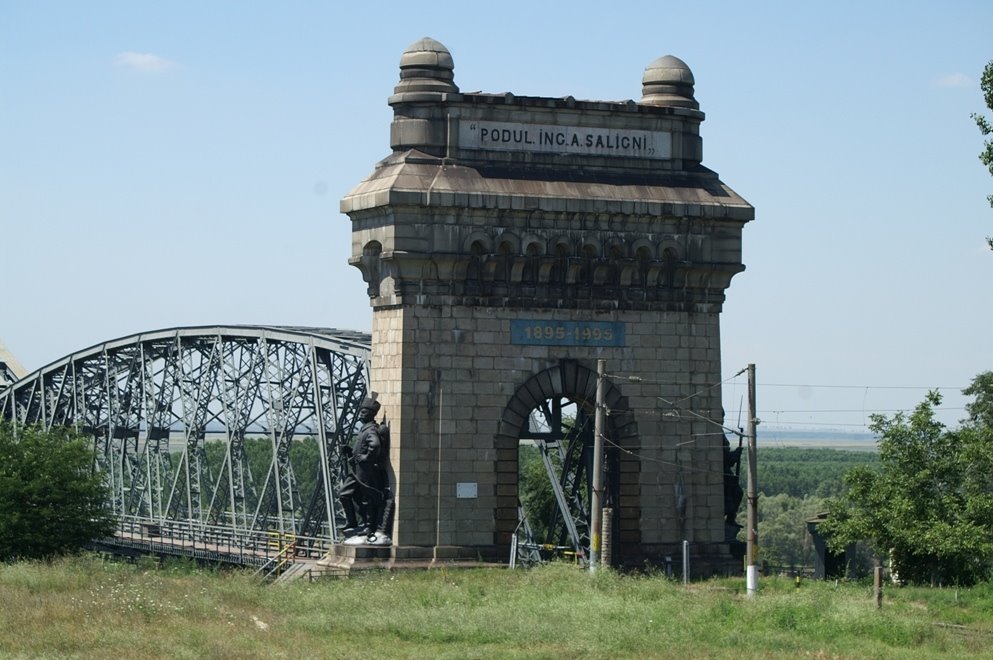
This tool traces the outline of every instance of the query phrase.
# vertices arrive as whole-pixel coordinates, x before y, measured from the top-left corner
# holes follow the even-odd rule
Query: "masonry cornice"
[[[436,159],[433,164],[416,155],[410,160],[394,157],[384,160],[371,176],[350,191],[341,201],[341,211],[349,215],[384,207],[406,206],[424,208],[487,209],[577,213],[609,213],[657,216],[723,219],[744,223],[754,219],[754,208],[707,169],[701,168],[696,172],[657,176],[655,183],[644,181],[627,185],[598,181],[593,173],[590,181],[495,178],[483,176],[478,169]]]

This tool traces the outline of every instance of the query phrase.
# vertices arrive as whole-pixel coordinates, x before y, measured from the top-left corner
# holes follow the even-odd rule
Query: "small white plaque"
[[[478,484],[475,482],[461,482],[457,484],[456,493],[456,497],[460,499],[470,499],[478,497]]]

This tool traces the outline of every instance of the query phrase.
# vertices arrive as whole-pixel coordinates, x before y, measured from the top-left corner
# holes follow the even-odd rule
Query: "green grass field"
[[[609,571],[592,575],[565,563],[531,570],[482,569],[384,573],[310,583],[263,585],[244,572],[203,570],[186,563],[157,568],[111,563],[92,557],[54,562],[0,564],[0,657],[101,658],[457,658],[694,657],[716,658],[823,657],[863,658],[993,657],[993,585],[958,591],[888,587],[883,610],[876,610],[869,585],[805,582],[798,588],[789,580],[762,578],[757,598],[746,598],[742,580],[707,581],[686,587],[658,576],[623,576]]]

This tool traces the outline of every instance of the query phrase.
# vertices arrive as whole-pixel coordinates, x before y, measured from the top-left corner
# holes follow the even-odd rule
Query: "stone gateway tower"
[[[555,415],[564,402],[590,418],[595,404],[597,359],[607,361],[606,500],[610,506],[614,564],[642,564],[678,554],[683,540],[689,541],[694,573],[741,569],[729,547],[724,515],[724,439],[714,422],[722,423],[719,314],[732,276],[741,271],[741,233],[755,210],[702,164],[701,113],[690,68],[673,56],[660,57],[644,70],[641,100],[615,102],[459,92],[450,51],[427,37],[414,43],[400,58],[400,78],[392,96],[391,153],[340,202],[352,222],[352,264],[362,272],[373,310],[371,379],[392,427],[391,458],[396,491],[393,558],[441,559],[467,557],[507,561],[518,524],[519,444],[534,432],[535,411]]]

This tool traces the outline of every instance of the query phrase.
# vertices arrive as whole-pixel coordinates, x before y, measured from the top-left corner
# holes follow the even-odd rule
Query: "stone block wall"
[[[394,541],[401,545],[509,546],[511,532],[517,524],[517,437],[504,428],[514,392],[547,370],[571,361],[595,373],[597,359],[606,359],[610,385],[623,397],[623,408],[610,412],[636,426],[636,436],[610,439],[620,444],[616,522],[620,542],[617,556],[644,554],[642,548],[683,541],[718,543],[723,541],[722,437],[712,421],[720,421],[720,357],[717,315],[670,312],[661,314],[545,312],[490,308],[411,306],[376,311],[373,332],[373,383],[393,428],[392,464],[396,474],[397,511]],[[511,342],[511,320],[614,321],[625,324],[625,347],[523,346]],[[475,484],[475,497],[457,498],[459,484]],[[593,399],[588,392],[563,392],[568,397]],[[687,501],[684,510],[677,505],[681,494]]]

